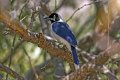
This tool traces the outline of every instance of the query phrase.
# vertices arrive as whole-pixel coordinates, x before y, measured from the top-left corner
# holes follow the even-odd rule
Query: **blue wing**
[[[77,45],[77,42],[75,37],[72,32],[69,28],[69,25],[64,22],[54,22],[52,25],[52,29],[54,32],[55,33],[64,39],[68,42],[73,46]]]

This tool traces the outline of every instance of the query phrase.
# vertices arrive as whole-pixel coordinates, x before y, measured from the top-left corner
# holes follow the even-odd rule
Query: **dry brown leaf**
[[[113,20],[114,22],[114,19],[118,16],[120,16],[120,0],[108,0],[108,3],[103,6],[100,6],[98,9],[97,14],[96,27],[96,32],[103,32],[103,33],[108,31],[110,26],[112,22]]]

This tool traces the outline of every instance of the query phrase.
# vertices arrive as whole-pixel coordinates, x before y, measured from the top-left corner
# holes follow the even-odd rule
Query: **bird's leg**
[[[65,50],[63,51],[68,51],[67,46],[66,48],[66,44],[65,46],[64,44],[57,41],[56,41],[55,45],[59,46],[57,47],[59,48]]]
[[[52,40],[51,44],[56,47],[59,48],[60,48],[64,45],[61,43],[60,43],[56,40]]]
[[[68,50],[66,46],[67,45],[65,45],[62,43],[58,43],[58,47],[64,50],[64,51],[68,51]]]
[[[56,47],[59,48],[63,49],[64,51],[68,51],[67,46],[66,48],[66,44],[65,46],[64,44],[59,42],[56,40],[51,40],[51,44]]]
[[[51,44],[56,47],[57,40],[53,40],[52,39]]]
[[[63,43],[58,43],[58,47],[62,49],[63,47]]]

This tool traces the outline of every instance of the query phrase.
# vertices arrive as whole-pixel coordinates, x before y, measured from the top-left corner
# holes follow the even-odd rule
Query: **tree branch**
[[[7,12],[8,11],[6,11],[2,9],[1,8],[0,15],[0,21],[4,23],[6,26],[7,27],[9,28],[18,35],[24,40],[30,42],[31,42],[38,45],[39,47],[44,49],[49,52],[51,56],[53,56],[61,58],[68,62],[68,63],[73,64],[73,61],[71,57],[70,52],[64,51],[60,49],[55,47],[50,44],[49,43],[46,39],[42,33],[34,34],[35,35],[30,35],[30,31],[27,30],[29,29],[23,29],[26,27],[24,26],[17,21],[18,20],[13,20]]]

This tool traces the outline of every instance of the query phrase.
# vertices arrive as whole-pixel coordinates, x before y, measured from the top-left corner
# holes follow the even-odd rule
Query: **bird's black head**
[[[51,23],[61,20],[59,19],[61,18],[59,14],[55,13],[53,13],[48,17],[43,18],[46,19],[47,19],[51,21]]]

